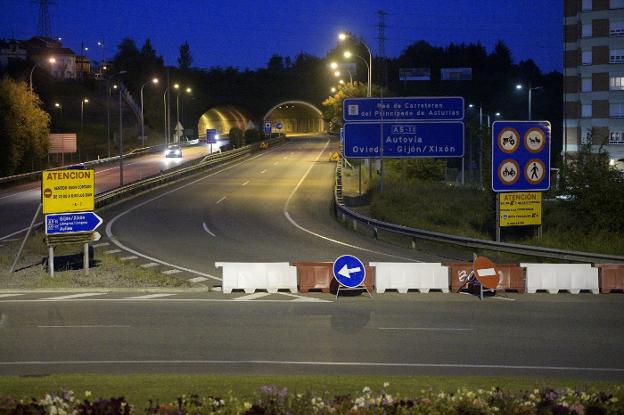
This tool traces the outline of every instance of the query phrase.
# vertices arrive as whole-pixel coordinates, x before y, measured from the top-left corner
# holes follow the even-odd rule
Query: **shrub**
[[[235,127],[230,129],[229,133],[229,137],[230,143],[232,146],[237,148],[241,147],[245,145],[245,141],[243,137],[243,131],[238,128]]]

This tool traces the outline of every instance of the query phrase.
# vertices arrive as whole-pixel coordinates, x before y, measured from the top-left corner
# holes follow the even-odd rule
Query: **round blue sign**
[[[282,129],[282,124],[279,122],[278,121],[275,125],[276,128],[278,129]]]
[[[335,278],[342,286],[350,288],[361,286],[365,279],[366,273],[364,264],[357,257],[349,255],[343,255],[335,260],[333,264],[333,273]]]

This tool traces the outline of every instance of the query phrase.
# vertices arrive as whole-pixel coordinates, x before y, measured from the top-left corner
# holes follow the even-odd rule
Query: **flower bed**
[[[383,389],[375,393],[366,386],[357,394],[315,396],[309,393],[292,393],[287,390],[271,386],[262,386],[254,401],[245,401],[232,396],[226,397],[201,397],[197,395],[185,395],[170,403],[158,403],[150,400],[145,408],[139,408],[129,403],[122,397],[116,398],[91,400],[91,393],[87,391],[83,398],[77,398],[72,391],[63,391],[59,394],[47,394],[41,399],[19,400],[8,398],[0,398],[0,415],[129,415],[134,414],[159,415],[250,414],[424,414],[457,414],[466,415],[489,414],[516,414],[520,415],[563,414],[589,415],[596,414],[624,414],[623,394],[624,388],[618,386],[611,392],[584,391],[568,389],[559,390],[545,389],[513,394],[499,388],[472,390],[462,389],[449,393],[439,393],[423,390],[417,397],[405,397],[393,395],[387,391],[389,384],[385,383]]]

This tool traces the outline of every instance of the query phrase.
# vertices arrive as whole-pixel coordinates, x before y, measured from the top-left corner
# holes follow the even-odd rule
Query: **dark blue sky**
[[[185,41],[189,42],[195,67],[228,66],[254,69],[265,65],[273,53],[294,57],[301,51],[322,57],[336,44],[336,33],[344,29],[364,38],[374,54],[378,53],[376,10],[386,11],[386,56],[397,57],[406,46],[421,39],[437,46],[445,46],[452,42],[481,42],[490,52],[497,39],[502,39],[511,49],[515,61],[532,58],[543,71],[562,70],[562,0],[402,0],[376,1],[286,0],[282,1],[136,0],[51,0],[55,3],[49,7],[53,35],[62,37],[64,45],[78,52],[82,41],[89,49],[88,55],[95,60],[113,55],[122,37],[132,37],[140,48],[146,38],[150,38],[154,47],[168,65],[177,65],[178,47]],[[31,0],[0,0],[0,37],[24,39],[36,35],[39,10],[38,2]],[[100,51],[96,45],[99,40],[104,41],[105,49]]]

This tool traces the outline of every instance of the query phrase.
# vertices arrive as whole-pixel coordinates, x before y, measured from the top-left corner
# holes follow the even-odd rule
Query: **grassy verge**
[[[74,391],[77,397],[82,397],[85,391],[90,391],[93,398],[124,396],[130,403],[142,408],[147,405],[149,399],[165,402],[173,401],[181,395],[194,393],[203,396],[218,396],[225,397],[231,394],[241,399],[250,399],[257,395],[262,385],[273,385],[280,388],[287,387],[291,393],[310,393],[321,396],[325,393],[336,395],[361,392],[363,387],[368,386],[374,391],[382,389],[385,381],[391,384],[385,389],[401,396],[415,396],[422,390],[431,390],[435,392],[452,392],[461,388],[476,389],[486,389],[499,386],[510,392],[528,391],[545,387],[560,388],[611,390],[619,383],[560,379],[487,377],[396,376],[269,376],[183,375],[158,374],[150,375],[115,375],[71,374],[30,377],[20,377],[8,376],[0,377],[0,396],[8,396],[16,398],[40,397],[49,392],[58,392],[62,389]]]
[[[85,275],[83,268],[82,245],[58,246],[55,250],[55,277],[49,277],[45,263],[47,256],[47,249],[41,233],[35,233],[28,239],[21,258],[16,267],[17,272],[9,273],[10,268],[18,251],[21,240],[15,240],[0,247],[0,289],[49,289],[72,288],[103,288],[107,287],[124,288],[137,288],[170,287],[185,288],[190,286],[189,281],[170,275],[166,275],[154,270],[142,268],[135,263],[119,261],[118,257],[105,255],[99,251],[90,257],[91,264],[89,275]]]

